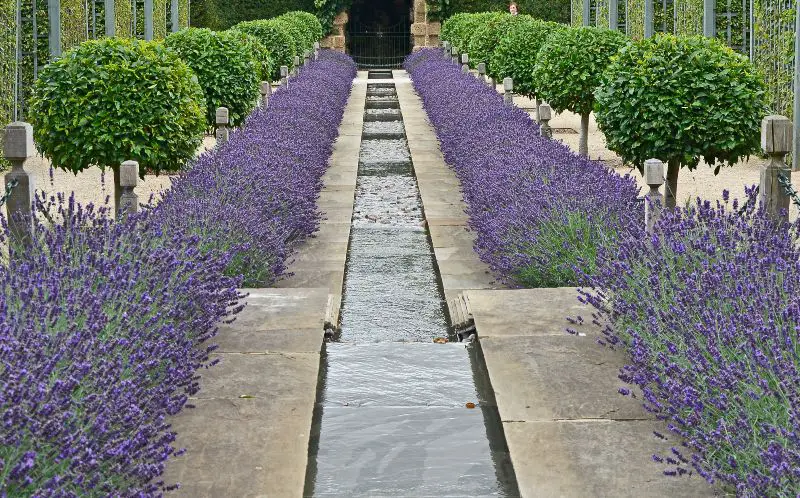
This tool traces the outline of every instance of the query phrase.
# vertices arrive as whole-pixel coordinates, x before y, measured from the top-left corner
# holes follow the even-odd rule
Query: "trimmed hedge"
[[[262,19],[270,19],[292,11],[304,11],[315,14],[314,0],[270,0],[266,1],[246,0],[192,0],[191,11],[191,26],[204,27],[217,30],[225,30],[241,22]]]
[[[223,106],[228,108],[232,124],[238,125],[254,106],[259,96],[259,67],[254,58],[249,45],[241,37],[240,33],[228,31],[217,32],[204,28],[187,28],[171,34],[165,40],[165,45],[183,59],[196,74],[205,96],[207,125],[215,126],[215,112],[218,107]]]
[[[430,12],[436,13],[439,19],[444,19],[459,13],[473,13],[493,11],[500,12],[508,12],[509,1],[505,0],[428,0]],[[530,15],[538,19],[566,24],[570,24],[570,0],[515,0],[519,8],[519,13]]]
[[[274,63],[270,80],[274,81],[280,79],[280,66],[292,67],[295,53],[295,44],[290,31],[286,29],[285,23],[271,19],[267,20],[259,20],[242,22],[233,27],[234,29],[251,35],[257,38],[267,49],[271,51]]]
[[[494,53],[502,39],[506,37],[511,30],[520,25],[533,20],[532,17],[523,15],[513,16],[509,14],[499,14],[495,17],[491,18],[488,22],[480,24],[471,36],[467,52],[468,53],[473,66],[480,62],[486,63],[488,75],[495,78],[499,75],[492,63],[494,59]]]

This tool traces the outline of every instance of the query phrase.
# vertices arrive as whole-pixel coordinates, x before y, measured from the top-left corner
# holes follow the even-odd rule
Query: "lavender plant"
[[[591,280],[595,292],[582,292],[583,299],[595,306],[597,323],[607,323],[601,343],[628,351],[632,362],[620,371],[621,380],[641,387],[645,408],[668,422],[668,428],[686,441],[669,455],[653,455],[654,460],[669,464],[666,475],[679,475],[694,470],[711,482],[720,482],[740,496],[796,496],[800,491],[800,345],[797,332],[800,325],[800,226],[778,226],[754,208],[739,215],[737,202],[730,203],[724,202],[697,201],[695,205],[662,215],[652,236],[623,240],[613,253],[603,250],[597,259],[600,269]],[[619,392],[631,396],[631,390],[623,388]]]
[[[9,248],[0,265],[0,433],[0,496],[158,496],[175,486],[159,481],[166,461],[177,454],[168,417],[179,412],[198,389],[197,370],[210,366],[211,339],[220,320],[230,320],[241,308],[237,287],[273,280],[285,270],[285,260],[294,244],[314,231],[319,218],[315,205],[325,167],[355,72],[354,63],[344,55],[323,51],[320,58],[271,99],[269,110],[254,113],[228,143],[197,159],[157,206],[113,222],[108,207],[81,206],[72,199],[38,198],[30,243],[20,243],[9,237],[6,220],[0,216],[0,246]]]
[[[561,286],[578,284],[576,267],[593,268],[598,248],[615,246],[620,238],[641,225],[642,209],[635,204],[638,190],[632,177],[621,177],[603,165],[574,154],[562,143],[541,137],[538,126],[525,111],[505,104],[499,94],[470,75],[462,75],[457,66],[447,63],[440,51],[422,50],[409,57],[406,65],[429,117],[436,129],[446,161],[453,167],[462,184],[470,218],[469,225],[477,234],[475,250],[505,282],[523,286]]]

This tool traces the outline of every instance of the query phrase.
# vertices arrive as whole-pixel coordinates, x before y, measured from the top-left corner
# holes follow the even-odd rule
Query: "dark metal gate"
[[[350,26],[348,46],[350,54],[360,69],[389,68],[400,68],[406,56],[410,53],[412,48],[411,44],[410,23],[406,20],[389,27],[381,26],[366,26],[358,24]]]

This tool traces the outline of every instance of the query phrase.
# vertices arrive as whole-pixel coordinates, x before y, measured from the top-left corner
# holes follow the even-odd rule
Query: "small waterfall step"
[[[368,79],[372,80],[373,79],[393,79],[393,74],[391,70],[370,70],[368,73]]]

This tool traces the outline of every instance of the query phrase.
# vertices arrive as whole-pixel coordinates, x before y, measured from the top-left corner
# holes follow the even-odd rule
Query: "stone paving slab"
[[[630,497],[713,496],[713,489],[698,477],[677,479],[663,475],[664,466],[651,461],[652,454],[664,454],[681,442],[658,440],[652,431],[668,434],[664,422],[653,420],[636,399],[620,396],[616,390],[624,384],[616,377],[625,360],[625,353],[611,351],[595,343],[600,329],[592,324],[578,327],[581,335],[568,335],[566,317],[580,315],[589,318],[590,310],[576,300],[576,288],[466,291],[480,343],[522,495],[526,497]]]

